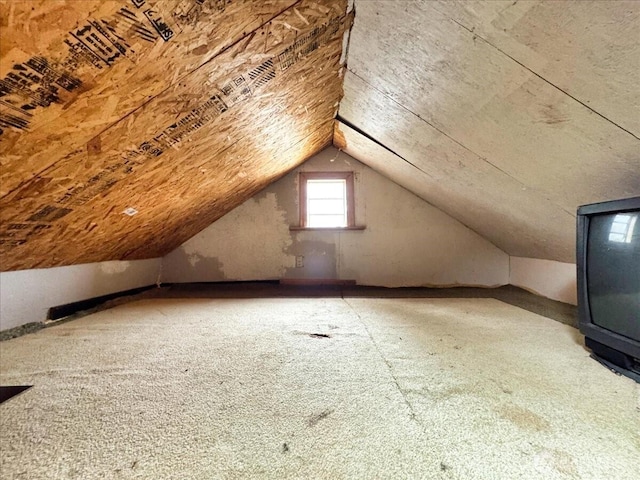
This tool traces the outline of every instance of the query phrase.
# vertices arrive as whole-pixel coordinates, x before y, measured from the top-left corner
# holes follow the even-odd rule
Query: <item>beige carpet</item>
[[[262,299],[147,300],[124,305],[0,344],[0,384],[34,384],[32,389],[0,405],[1,478],[6,479],[234,479],[238,478],[539,479],[640,479],[640,388],[629,379],[615,375],[589,358],[576,329],[492,299]]]

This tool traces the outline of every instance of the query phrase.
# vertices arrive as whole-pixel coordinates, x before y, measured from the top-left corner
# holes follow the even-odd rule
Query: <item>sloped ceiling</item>
[[[640,195],[640,1],[402,1],[356,0],[356,15],[349,46],[348,67],[334,140],[335,145],[466,224],[511,255],[574,262],[576,211],[581,204]]]
[[[331,142],[335,115],[342,92],[343,33],[352,25],[347,0],[82,0],[0,0],[0,180],[0,255],[2,271],[108,260],[148,258],[165,254]]]
[[[343,34],[353,23],[348,0],[0,0],[0,269],[9,270],[118,259],[148,258],[165,254],[331,142],[469,226],[511,255],[566,261],[574,261],[575,209],[580,204],[640,194],[640,1],[412,1],[356,0],[355,23],[350,36],[347,72],[343,72]]]

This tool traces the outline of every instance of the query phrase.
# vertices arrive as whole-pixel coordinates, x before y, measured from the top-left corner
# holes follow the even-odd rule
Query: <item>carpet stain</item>
[[[311,416],[308,420],[308,423],[307,421],[309,427],[313,427],[314,426],[322,420],[327,418],[328,416],[334,412],[334,410],[332,409],[327,409],[322,412],[316,415]]]
[[[522,429],[537,431],[550,431],[550,424],[546,419],[525,408],[514,405],[500,407],[500,415]]]
[[[285,441],[282,446],[282,452],[283,454],[288,453],[290,449],[289,448],[288,444]]]
[[[304,335],[308,336],[312,338],[332,338],[332,335],[324,333],[297,331],[297,330],[292,332],[293,334],[298,335]]]
[[[553,460],[553,465],[556,470],[563,474],[577,478],[578,476],[578,472],[574,461],[572,456],[565,451],[557,450],[552,450]]]
[[[536,455],[538,461],[545,465],[551,467],[561,474],[566,478],[578,479],[580,476],[573,457],[567,452],[562,450],[547,448],[538,444],[537,446],[540,450]]]
[[[459,395],[470,394],[472,391],[472,386],[457,386],[449,388],[441,392],[439,392],[433,395],[435,399],[440,400],[446,400],[452,397]]]
[[[327,334],[317,333],[310,333],[309,336],[313,338],[331,338],[331,335]]]

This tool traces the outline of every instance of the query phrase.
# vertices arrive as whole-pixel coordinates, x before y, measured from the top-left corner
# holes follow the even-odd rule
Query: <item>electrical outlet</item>
[[[295,265],[296,268],[303,268],[304,266],[304,256],[296,256],[296,260]]]

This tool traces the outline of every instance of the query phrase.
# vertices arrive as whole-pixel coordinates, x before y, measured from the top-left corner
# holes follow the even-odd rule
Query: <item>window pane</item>
[[[307,180],[307,199],[318,198],[344,198],[346,195],[346,184],[345,180]]]
[[[308,227],[317,228],[348,227],[347,200],[347,180],[344,178],[333,179],[329,178],[308,178],[306,181],[306,218],[304,223]]]
[[[307,210],[308,214],[312,215],[317,214],[325,214],[344,215],[346,206],[344,200],[340,199],[335,200],[333,199],[309,199],[307,205]]]
[[[308,227],[318,227],[322,228],[341,227],[347,227],[346,215],[308,215]]]

